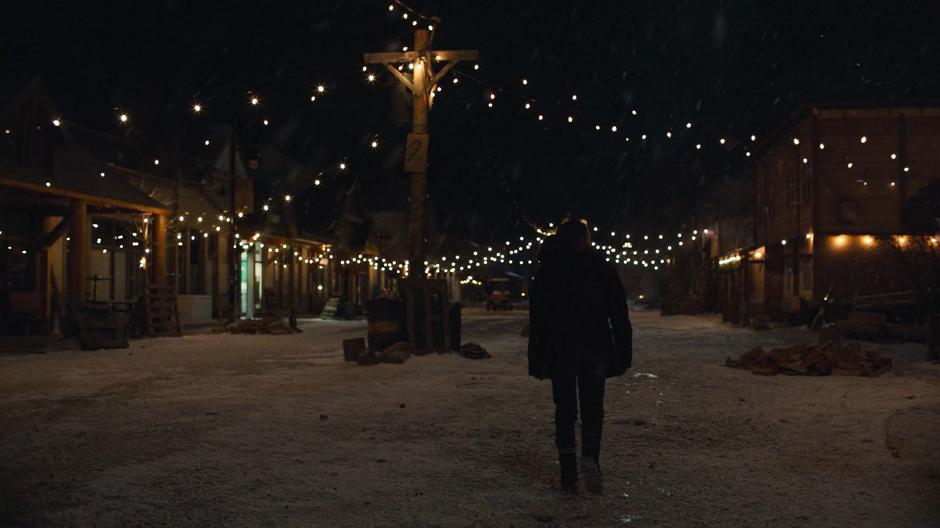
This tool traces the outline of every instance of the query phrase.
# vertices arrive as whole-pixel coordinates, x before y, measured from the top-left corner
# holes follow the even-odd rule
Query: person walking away
[[[530,288],[529,374],[539,379],[550,379],[555,410],[556,444],[559,454],[561,489],[571,492],[578,491],[578,472],[575,426],[580,402],[581,420],[581,467],[588,490],[598,494],[602,489],[602,477],[599,464],[603,418],[603,403],[606,378],[622,376],[632,364],[632,333],[624,289],[615,268],[607,262],[601,253],[591,248],[589,227],[585,221],[570,220],[559,226],[556,236],[546,239],[539,256],[540,262]]]

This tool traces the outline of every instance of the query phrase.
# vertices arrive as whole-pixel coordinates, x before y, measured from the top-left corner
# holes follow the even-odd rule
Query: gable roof
[[[167,211],[167,207],[127,181],[127,176],[123,167],[109,164],[105,160],[93,155],[76,142],[71,133],[73,124],[65,122],[55,128],[49,123],[32,122],[22,126],[45,127],[61,138],[45,144],[49,149],[43,151],[40,164],[34,160],[0,159],[0,186],[67,198],[80,199],[99,206],[119,208],[145,212],[161,213]],[[58,115],[43,83],[38,77],[31,77],[24,81],[22,77],[0,86],[0,121],[10,119],[26,105],[37,102],[50,118]],[[18,141],[18,135],[14,135],[13,141]],[[75,125],[76,131],[82,127]]]

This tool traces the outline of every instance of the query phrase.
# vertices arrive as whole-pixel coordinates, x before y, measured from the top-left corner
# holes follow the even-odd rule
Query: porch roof
[[[0,186],[9,188],[35,192],[41,194],[86,201],[90,204],[101,207],[114,208],[152,214],[165,214],[169,212],[168,208],[139,189],[117,177],[105,178],[83,171],[76,171],[63,178],[55,178],[45,172],[34,168],[19,166],[4,160],[0,160]]]

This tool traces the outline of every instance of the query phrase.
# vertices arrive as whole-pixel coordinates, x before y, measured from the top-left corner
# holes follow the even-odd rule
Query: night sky
[[[436,17],[434,39],[435,49],[479,49],[479,70],[462,63],[443,83],[431,116],[431,195],[442,229],[483,242],[531,231],[525,222],[547,223],[570,211],[617,231],[680,227],[702,211],[717,182],[746,179],[749,135],[762,135],[803,102],[917,103],[936,98],[940,91],[937,1],[873,2],[805,2],[636,0],[576,2],[462,0],[450,2],[405,2],[418,13]],[[371,85],[362,70],[362,52],[400,49],[411,44],[411,21],[382,1],[295,2],[276,5],[255,1],[201,2],[176,0],[157,2],[17,2],[5,8],[3,73],[33,73],[43,77],[64,119],[128,137],[166,160],[212,124],[238,122],[246,148],[267,144],[323,171],[322,199],[333,204],[355,179],[365,186],[404,181],[400,152],[411,113],[393,76],[373,65],[378,81]],[[121,127],[117,121],[119,110],[131,114],[131,127]],[[247,105],[251,93],[262,98],[258,108]],[[192,114],[195,101],[205,106],[202,115]],[[327,92],[310,101],[321,83]]]

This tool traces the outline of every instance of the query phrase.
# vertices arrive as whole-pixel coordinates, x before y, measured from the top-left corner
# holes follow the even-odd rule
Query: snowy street
[[[342,361],[341,339],[365,334],[365,322],[304,321],[302,334],[290,336],[203,335],[134,341],[128,350],[0,356],[0,517],[12,525],[441,526],[848,526],[935,526],[940,516],[940,467],[936,445],[940,415],[940,367],[923,362],[921,345],[883,347],[895,357],[896,370],[878,378],[757,376],[721,366],[724,358],[757,344],[772,345],[799,339],[802,329],[760,333],[726,326],[713,317],[662,317],[651,312],[635,311],[635,368],[624,378],[609,381],[602,463],[607,481],[604,495],[559,496],[549,384],[525,376],[525,339],[519,336],[526,312],[465,314],[465,339],[486,346],[494,358],[474,361],[453,355],[412,357],[403,365],[360,366]]]

